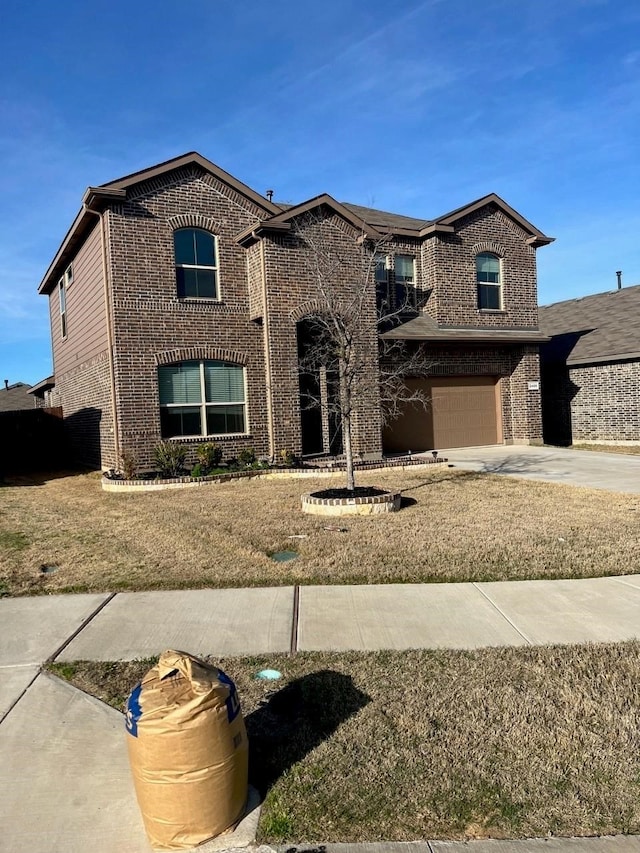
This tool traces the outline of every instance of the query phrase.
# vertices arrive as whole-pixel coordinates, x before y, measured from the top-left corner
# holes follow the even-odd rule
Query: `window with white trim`
[[[60,279],[58,284],[59,306],[60,321],[61,337],[64,339],[67,335],[66,301],[66,275]]]
[[[186,228],[174,231],[174,247],[176,271],[177,292],[178,298],[219,299],[218,264],[217,238],[212,234],[202,229]]]
[[[415,283],[415,260],[413,256],[400,254],[395,256],[395,279],[397,283],[413,286]]]
[[[208,360],[193,360],[158,367],[158,376],[162,438],[184,436],[217,436],[247,433],[245,371],[242,366],[221,361]]]
[[[394,266],[396,311],[414,307],[416,303],[415,278],[415,259],[413,256],[404,254],[396,254],[394,261]]]
[[[484,252],[476,255],[476,275],[478,294],[478,308],[482,310],[502,310],[502,302],[501,267],[500,257],[494,253]]]

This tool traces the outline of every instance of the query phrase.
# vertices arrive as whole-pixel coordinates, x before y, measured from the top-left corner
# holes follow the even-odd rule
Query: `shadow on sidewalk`
[[[258,788],[262,798],[279,777],[335,732],[340,725],[367,705],[372,700],[354,685],[351,677],[334,671],[326,670],[310,674],[295,680],[269,697],[260,707],[245,718],[249,740],[250,754],[249,778],[251,784]]]

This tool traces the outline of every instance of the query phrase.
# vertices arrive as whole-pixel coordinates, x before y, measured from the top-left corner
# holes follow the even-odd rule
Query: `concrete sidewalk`
[[[246,654],[262,655],[267,665],[270,653],[312,650],[451,648],[622,640],[640,636],[640,576],[628,576],[579,580],[449,584],[241,589],[56,596],[0,599],[0,783],[3,793],[3,820],[0,832],[0,849],[20,853],[85,853],[150,853],[136,806],[127,763],[122,715],[40,670],[46,660],[126,660],[154,655],[171,646],[218,657]],[[544,840],[515,842],[424,842],[419,845],[328,845],[328,853],[393,853],[409,849],[419,853],[442,853],[464,849],[477,853],[524,853],[530,851],[605,853],[640,853],[640,839],[624,836],[611,839]],[[236,838],[219,839],[199,852],[246,844],[253,839],[255,812]]]

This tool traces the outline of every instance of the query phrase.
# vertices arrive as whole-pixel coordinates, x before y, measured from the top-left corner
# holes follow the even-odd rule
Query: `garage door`
[[[410,390],[418,389],[430,398],[430,404],[427,410],[417,403],[404,405],[401,416],[384,430],[384,448],[389,452],[421,451],[431,449],[497,444],[502,441],[498,386],[496,377],[475,377],[453,378],[449,377],[438,379],[416,379],[406,381]]]

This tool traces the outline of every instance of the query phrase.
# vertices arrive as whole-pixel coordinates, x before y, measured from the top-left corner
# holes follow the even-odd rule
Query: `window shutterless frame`
[[[503,309],[502,296],[502,285],[501,260],[499,256],[492,253],[485,252],[476,255],[476,277],[478,297],[478,309],[483,310],[499,310]]]
[[[177,292],[178,298],[219,300],[219,270],[217,237],[205,230],[194,228],[185,228],[174,231],[174,248]]]
[[[66,275],[59,280],[58,286],[59,302],[60,326],[62,340],[67,337],[66,303]]]
[[[162,436],[166,438],[177,437],[213,437],[234,434],[248,434],[247,413],[247,381],[245,368],[231,363],[204,360],[178,363],[159,367],[158,372]]]
[[[414,255],[399,254],[395,256],[394,265],[394,273],[396,289],[396,310],[403,306],[408,307],[415,307],[416,297],[415,285],[416,281],[416,268]]]

